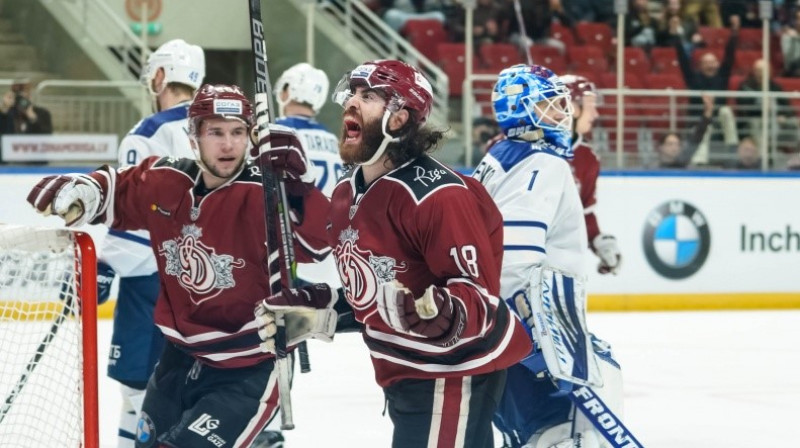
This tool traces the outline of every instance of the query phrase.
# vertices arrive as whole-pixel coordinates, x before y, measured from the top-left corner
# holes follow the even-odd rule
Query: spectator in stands
[[[758,13],[758,2],[751,0],[724,0],[719,3],[720,15],[725,27],[730,25],[730,17],[737,16],[741,18],[741,26],[744,28],[760,28],[762,23]]]
[[[737,147],[737,160],[731,163],[727,167],[729,168],[743,170],[756,170],[761,168],[761,152],[755,140],[752,136],[745,136],[740,141]]]
[[[781,48],[784,64],[784,76],[796,77],[800,77],[800,10],[796,10],[794,16],[794,23],[789,27],[785,27],[781,35]]]
[[[501,130],[494,119],[485,117],[478,117],[473,120],[472,134],[473,156],[472,166],[476,166],[485,155],[491,143],[495,143],[495,137],[501,134]]]
[[[738,41],[739,21],[738,17],[731,16],[731,35],[726,45],[722,64],[713,52],[707,52],[699,58],[699,71],[693,70],[691,59],[683,46],[679,35],[673,34],[673,44],[676,49],[681,70],[687,89],[705,91],[709,90],[722,91],[727,90],[735,57],[735,52]],[[725,103],[725,98],[717,96],[718,115],[722,129],[726,147],[736,145],[738,141],[735,119],[732,111]],[[709,128],[692,161],[697,164],[707,164],[709,160],[709,142],[711,133]],[[696,115],[697,111],[702,111],[699,98],[693,97],[689,101],[691,114]]]
[[[380,0],[379,8],[377,12],[388,25],[397,32],[400,32],[408,20],[421,19],[436,20],[445,23],[445,16],[441,1],[437,0]]]
[[[519,2],[525,30],[527,36],[522,36],[519,21],[515,14],[509,20],[509,41],[520,47],[526,49],[533,45],[554,47],[558,49],[563,56],[567,48],[563,42],[550,36],[550,31],[554,18],[564,25],[571,27],[572,21],[564,11],[561,0],[529,0]],[[507,0],[507,10],[514,11],[513,0]]]
[[[0,102],[0,135],[11,134],[52,134],[52,129],[51,113],[45,108],[34,105],[31,99],[32,84],[26,80],[13,83],[10,91],[6,92]]]
[[[600,22],[612,25],[616,25],[616,14],[614,8],[614,0],[562,0],[564,11],[573,21]]]
[[[653,47],[656,43],[657,18],[651,15],[648,0],[630,0],[630,5],[629,12],[626,16],[626,22],[625,27],[626,33],[625,40],[627,46],[631,46],[642,47],[646,49]]]
[[[778,144],[782,146],[788,145],[793,148],[797,143],[799,124],[789,100],[785,98],[778,98],[770,103],[769,119],[773,127],[773,132],[777,132]],[[737,107],[736,112],[737,116],[745,119],[743,123],[740,122],[739,133],[745,133],[751,136],[757,141],[761,141],[761,133],[763,129],[761,117],[763,105],[761,96],[754,98],[736,98]],[[751,72],[740,84],[738,90],[748,92],[761,92],[764,76],[768,76],[768,90],[772,92],[783,92],[782,88],[769,76],[769,66],[761,58],[754,62]]]
[[[682,16],[690,18],[700,25],[715,27],[722,27],[722,22],[719,8],[717,0],[683,0],[682,5]],[[729,26],[733,27],[733,23]]]
[[[656,39],[657,45],[664,47],[671,46],[673,36],[678,36],[682,43],[686,52],[690,53],[694,46],[698,45],[702,42],[702,38],[698,31],[697,23],[690,17],[683,16],[681,12],[681,0],[667,0],[663,12],[662,17],[659,19]]]
[[[703,95],[701,99],[703,104],[703,113],[693,129],[692,130],[688,140],[684,141],[679,133],[675,132],[670,132],[664,135],[660,140],[657,148],[658,164],[659,168],[686,168],[697,150],[707,130],[712,118],[714,109],[714,101],[712,97],[708,95]]]
[[[502,0],[478,0],[473,15],[473,39],[476,49],[480,44],[503,42],[507,39],[509,17],[507,11],[513,11],[505,8],[508,5]],[[464,18],[465,12],[463,6],[459,5],[455,9],[454,14],[448,17],[447,27],[450,32],[452,41],[461,42],[465,40]]]

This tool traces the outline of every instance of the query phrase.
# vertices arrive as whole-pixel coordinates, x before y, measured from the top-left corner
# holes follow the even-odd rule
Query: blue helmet
[[[569,148],[572,129],[572,105],[569,90],[554,72],[544,66],[518,64],[501,71],[492,92],[492,101],[496,120],[507,137],[534,140],[542,139],[546,142],[559,147]]]

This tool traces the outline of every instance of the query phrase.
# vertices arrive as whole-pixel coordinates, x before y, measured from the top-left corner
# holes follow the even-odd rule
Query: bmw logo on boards
[[[672,200],[660,205],[649,213],[643,235],[643,244],[646,257],[651,267],[662,276],[672,279],[681,279],[689,277],[698,271],[703,265],[709,253],[711,241],[708,224],[704,215],[694,206],[686,202],[678,200]]]

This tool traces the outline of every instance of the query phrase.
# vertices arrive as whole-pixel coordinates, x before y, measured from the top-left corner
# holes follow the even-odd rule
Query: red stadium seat
[[[744,50],[762,50],[763,35],[761,28],[740,28],[739,33],[737,48]],[[772,47],[775,49],[779,49],[781,47]]]
[[[634,73],[641,77],[650,73],[651,69],[650,62],[644,50],[639,47],[624,47],[623,54],[624,68],[627,73]]]
[[[460,96],[462,92],[462,86],[465,76],[465,45],[462,43],[442,43],[438,45],[439,65],[448,76],[449,80],[449,92],[451,96]],[[473,58],[473,68],[477,65]]]
[[[678,62],[675,48],[671,47],[655,47],[651,49],[650,57],[652,65],[652,71],[658,73],[681,74],[680,67]]]
[[[720,28],[714,27],[702,26],[698,28],[698,32],[701,36],[706,44],[708,48],[724,48],[727,43],[731,33],[730,29],[726,28]]]
[[[568,48],[568,53],[571,69],[577,71],[584,71],[598,73],[602,73],[608,71],[608,63],[605,57],[605,53],[601,47],[593,46],[575,46]]]
[[[760,50],[737,50],[735,54],[735,60],[733,69],[733,73],[737,75],[745,76],[751,73],[755,61],[762,58],[762,54]]]
[[[775,77],[774,79],[777,84],[786,92],[800,92],[800,78]],[[790,99],[790,103],[794,106],[796,114],[800,116],[800,98],[796,99]]]
[[[568,47],[574,46],[576,42],[572,29],[566,26],[559,23],[552,23],[550,30],[550,37],[561,41]]]
[[[559,50],[553,47],[543,46],[532,46],[528,49],[533,62],[538,65],[542,65],[550,69],[557,74],[564,74],[567,70],[566,58],[561,54]]]
[[[610,27],[605,23],[579,22],[575,26],[575,33],[580,43],[585,46],[596,46],[601,48],[605,54],[609,54],[614,44],[613,35]]]
[[[648,89],[665,89],[670,88],[678,90],[687,89],[682,75],[678,74],[651,73],[643,78],[644,84]]]
[[[401,34],[418,50],[429,59],[435,62],[438,60],[438,44],[443,43],[448,41],[448,37],[441,22],[434,20],[422,20],[414,19],[407,22],[402,30]]]
[[[491,72],[498,73],[505,68],[517,64],[522,63],[523,59],[520,55],[519,48],[511,44],[501,43],[485,44],[480,46],[478,51],[480,59],[483,64],[482,68]]]
[[[626,71],[624,78],[624,87],[631,89],[641,89],[646,87],[640,76],[634,73],[630,73]],[[603,88],[612,89],[617,88],[617,77],[616,73],[604,73],[599,76],[599,86]],[[598,78],[596,74],[594,78]]]

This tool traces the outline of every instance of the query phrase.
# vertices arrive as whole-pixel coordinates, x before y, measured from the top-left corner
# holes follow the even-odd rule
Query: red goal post
[[[98,413],[96,251],[89,234],[72,230],[0,224],[0,361],[0,440],[13,446],[30,447],[49,446],[99,448]]]

